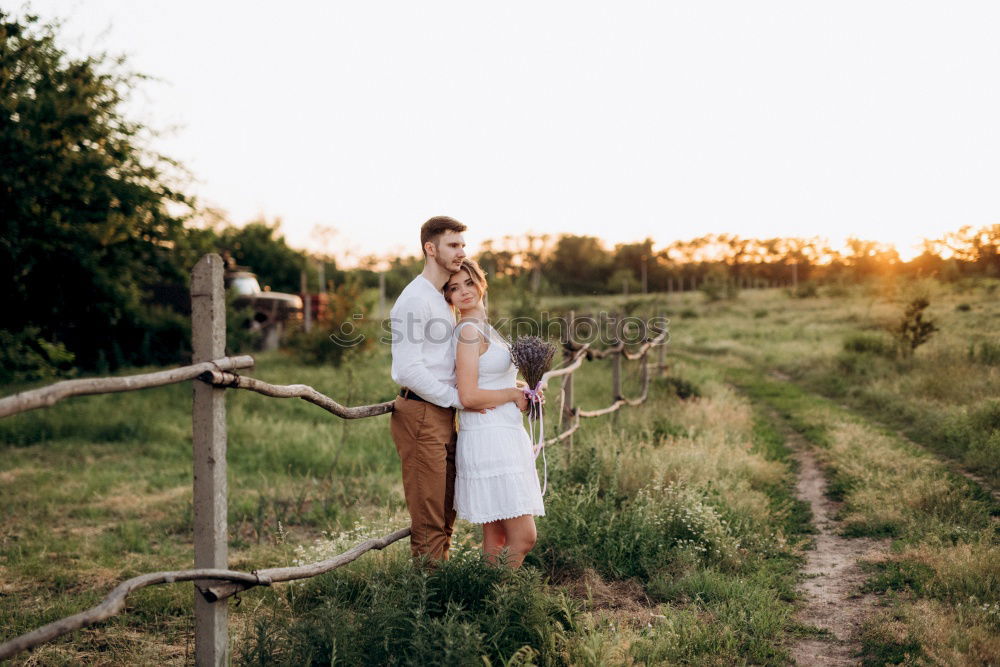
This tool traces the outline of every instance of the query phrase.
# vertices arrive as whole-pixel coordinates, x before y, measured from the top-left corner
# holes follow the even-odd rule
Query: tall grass
[[[951,664],[987,664],[1000,648],[1000,537],[995,519],[1000,509],[982,489],[954,474],[932,456],[829,401],[758,373],[743,372],[736,376],[749,393],[775,407],[819,447],[818,452],[830,473],[830,493],[842,503],[839,516],[847,536],[892,537],[894,541],[891,555],[867,563],[872,574],[866,588],[889,595],[895,604],[866,623],[862,637],[868,661],[873,664],[918,660]]]
[[[346,664],[415,664],[433,658],[464,665],[478,655],[491,664],[577,664],[662,663],[666,656],[684,659],[782,664],[797,557],[793,545],[803,533],[802,511],[791,521],[788,469],[780,462],[786,454],[772,432],[757,427],[743,401],[711,377],[696,378],[706,399],[682,402],[665,381],[654,384],[649,405],[584,425],[573,447],[550,452],[550,489],[546,516],[538,520],[539,542],[520,573],[492,570],[474,553],[478,535],[468,526],[460,526],[457,558],[427,575],[409,566],[401,549],[298,588],[289,588],[275,604],[283,611],[248,627],[239,658],[246,664],[320,662],[334,654]],[[581,585],[605,587],[603,582],[630,582],[631,597],[618,602],[642,611],[614,612],[591,596],[574,595]],[[606,385],[581,378],[577,386],[583,404],[596,406],[611,399]],[[696,475],[684,473],[700,438],[711,435],[715,453],[698,464]],[[652,436],[665,419],[676,423],[675,436]],[[341,544],[344,535],[330,537],[331,544]]]

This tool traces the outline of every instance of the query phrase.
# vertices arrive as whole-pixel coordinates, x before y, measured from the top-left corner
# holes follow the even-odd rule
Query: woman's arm
[[[515,402],[523,410],[522,403],[527,403],[522,390],[515,387],[496,390],[481,389],[478,385],[478,372],[480,349],[483,342],[482,334],[471,336],[466,333],[471,327],[465,327],[458,337],[456,352],[456,371],[459,400],[466,409],[476,410],[495,407],[510,402]]]

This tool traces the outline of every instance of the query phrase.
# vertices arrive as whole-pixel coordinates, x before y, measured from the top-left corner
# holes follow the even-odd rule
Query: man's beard
[[[453,259],[450,263],[443,262],[445,261],[438,255],[435,255],[434,260],[441,268],[450,273],[454,273],[458,270],[451,265],[457,261]]]

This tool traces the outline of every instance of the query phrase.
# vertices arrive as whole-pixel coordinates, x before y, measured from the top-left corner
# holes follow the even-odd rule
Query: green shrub
[[[893,342],[882,335],[873,333],[859,332],[850,335],[844,339],[843,346],[843,350],[847,352],[859,354],[871,354],[888,358],[894,357],[896,352]]]
[[[832,298],[842,298],[850,296],[851,292],[849,286],[842,281],[828,285],[827,285],[824,290],[825,295]]]
[[[1000,400],[995,399],[991,399],[978,406],[970,413],[969,420],[969,424],[973,431],[987,437],[995,432],[1000,431]]]
[[[808,281],[797,284],[797,286],[788,290],[789,297],[797,298],[813,298],[818,296],[819,292],[818,285],[812,281]]]
[[[659,442],[666,438],[682,436],[688,433],[687,428],[665,417],[655,417],[650,431],[651,439],[655,442]]]
[[[243,665],[395,664],[412,665],[439,664],[457,665],[506,663],[514,655],[536,654],[546,663],[558,662],[564,629],[572,625],[576,610],[566,598],[547,593],[536,570],[529,568],[513,569],[489,565],[478,552],[461,546],[453,551],[452,558],[429,572],[414,566],[407,556],[345,568],[289,589],[287,596],[293,613],[260,618],[236,659]]]
[[[894,362],[880,355],[870,354],[862,354],[851,352],[841,352],[835,358],[836,367],[842,376],[850,377],[854,382],[860,379],[874,379],[885,377],[894,372],[893,368]],[[842,390],[852,392],[857,390],[857,385],[842,387]]]
[[[974,342],[969,345],[968,356],[969,360],[991,366],[995,366],[1000,365],[1000,342],[986,341],[981,341],[978,345]]]
[[[659,379],[659,382],[664,385],[670,390],[679,398],[683,400],[701,397],[701,393],[698,387],[688,380],[674,376],[670,376]]]
[[[74,359],[74,355],[61,343],[45,339],[37,328],[30,327],[18,332],[0,330],[0,382],[7,383],[25,382],[39,380],[47,380],[72,373],[70,365]]]
[[[897,343],[902,354],[907,357],[912,356],[916,348],[928,341],[932,334],[939,330],[932,320],[924,319],[924,312],[929,305],[929,300],[924,297],[919,297],[912,300],[906,307],[902,318],[893,330]]]
[[[334,292],[329,293],[328,305],[329,319],[315,323],[309,332],[299,329],[293,332],[287,342],[287,346],[300,361],[312,364],[330,364],[336,366],[341,363],[348,352],[362,352],[372,348],[381,333],[375,321],[365,318],[360,285],[356,284],[340,285]]]
[[[699,286],[699,290],[703,293],[708,302],[716,302],[724,299],[731,300],[736,299],[739,295],[739,288],[735,281],[720,275],[713,274],[705,278]]]

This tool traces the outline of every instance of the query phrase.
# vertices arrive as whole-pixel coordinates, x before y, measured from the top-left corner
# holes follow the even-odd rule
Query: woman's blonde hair
[[[460,266],[456,272],[466,271],[479,291],[481,296],[485,297],[487,286],[486,274],[476,262],[470,258],[466,257],[462,261]],[[446,284],[444,295],[449,304],[451,303]]]

